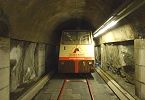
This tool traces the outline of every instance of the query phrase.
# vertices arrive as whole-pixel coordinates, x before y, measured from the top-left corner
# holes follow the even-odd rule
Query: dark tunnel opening
[[[54,31],[52,32],[55,34],[54,37],[57,44],[58,42],[58,46],[59,45],[61,37],[61,34],[63,30],[89,30],[93,32],[95,29],[95,28],[91,22],[90,20],[83,18],[72,18],[70,19],[69,19],[58,24]]]
[[[5,37],[9,35],[9,29],[7,24],[2,21],[0,21],[0,36],[4,36]]]

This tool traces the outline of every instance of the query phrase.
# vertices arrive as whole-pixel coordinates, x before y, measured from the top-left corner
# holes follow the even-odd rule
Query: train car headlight
[[[88,65],[92,65],[93,64],[92,61],[87,62],[90,64]]]

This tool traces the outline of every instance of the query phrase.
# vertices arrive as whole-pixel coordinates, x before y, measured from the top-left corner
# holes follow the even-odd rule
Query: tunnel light
[[[126,7],[118,9],[118,11],[117,11],[113,14],[112,15],[114,16],[112,16],[99,28],[93,33],[95,38],[96,37],[97,37],[108,30],[110,28],[117,24],[117,22],[118,22],[130,14],[135,11],[139,8],[145,4],[145,0],[132,0],[134,1],[130,3],[128,2],[126,6]],[[110,21],[112,20],[117,20],[115,21]]]
[[[118,21],[112,21],[112,22],[108,24],[103,28],[101,29],[97,32],[96,33],[94,36],[95,37],[97,37],[105,32],[109,29],[116,25]]]

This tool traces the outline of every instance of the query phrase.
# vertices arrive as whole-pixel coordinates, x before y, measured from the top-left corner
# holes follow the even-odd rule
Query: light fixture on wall
[[[140,7],[145,4],[145,0],[135,0],[123,8],[120,9],[115,12],[106,22],[93,33],[94,37],[95,38],[101,35],[114,26],[121,20],[133,12]]]
[[[95,32],[93,33],[95,33],[94,36],[95,37],[96,37],[107,31],[109,29],[116,25],[118,21],[112,21],[109,23],[101,29],[99,31]]]

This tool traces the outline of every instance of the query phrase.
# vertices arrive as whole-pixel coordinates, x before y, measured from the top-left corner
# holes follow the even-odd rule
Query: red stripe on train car
[[[59,57],[59,60],[95,60],[95,58],[93,57]]]

